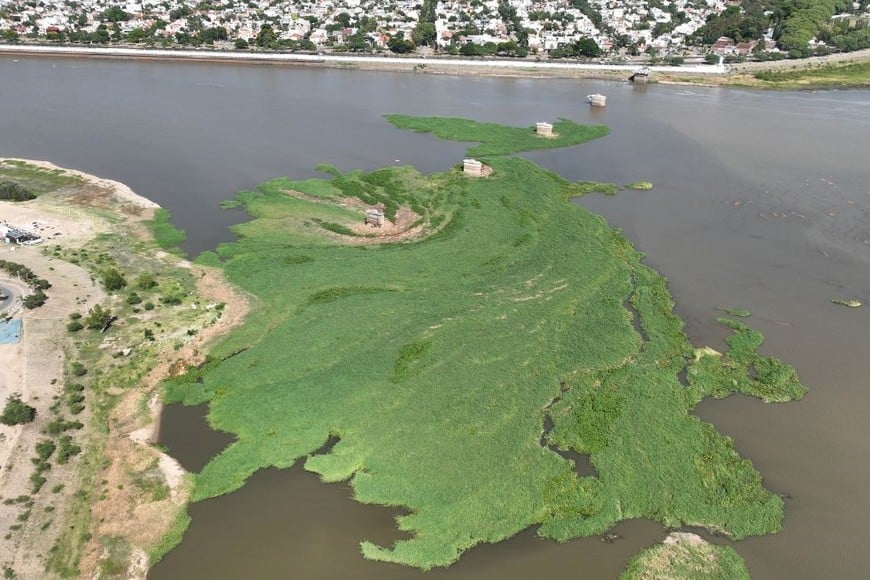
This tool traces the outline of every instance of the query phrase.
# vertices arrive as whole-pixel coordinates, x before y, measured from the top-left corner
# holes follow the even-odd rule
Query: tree
[[[259,48],[267,48],[273,45],[277,40],[277,35],[274,31],[271,25],[268,22],[263,24],[256,38],[256,43]]]
[[[13,393],[7,399],[2,415],[0,415],[0,423],[10,426],[29,423],[33,421],[36,415],[36,409],[28,405],[21,400],[21,395],[17,393]]]
[[[98,15],[101,21],[116,22],[126,21],[130,19],[131,15],[118,6],[113,6],[106,9]]]
[[[434,22],[420,22],[413,32],[413,40],[417,45],[430,46],[435,46],[436,42],[436,30]]]
[[[584,37],[575,42],[575,53],[580,56],[593,57],[601,56],[600,55],[602,51],[596,42],[592,38]]]
[[[127,284],[126,279],[114,268],[107,268],[101,273],[102,283],[106,290],[113,291],[123,289]]]
[[[390,51],[399,54],[406,54],[414,51],[416,47],[412,41],[405,40],[400,36],[396,35],[389,40],[387,45]]]
[[[371,47],[361,30],[348,38],[348,42],[347,47],[349,51],[354,52],[370,51]]]
[[[235,40],[234,44],[235,48],[239,50],[243,50],[248,49],[249,45],[247,41],[243,38],[239,38]]]
[[[88,329],[101,330],[108,328],[113,319],[112,313],[109,309],[105,309],[97,303],[89,312],[88,316],[84,318],[84,324]]]

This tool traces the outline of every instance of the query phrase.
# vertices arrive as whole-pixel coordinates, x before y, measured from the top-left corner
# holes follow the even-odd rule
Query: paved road
[[[53,54],[67,56],[92,56],[159,59],[164,60],[206,60],[264,62],[330,63],[351,64],[355,63],[397,65],[425,65],[431,68],[440,66],[497,69],[633,71],[640,67],[635,64],[600,64],[565,62],[533,61],[522,59],[472,59],[372,56],[321,55],[286,53],[246,52],[207,50],[170,50],[111,47],[107,48],[68,46],[0,45],[0,53],[15,54]],[[703,74],[723,74],[728,69],[723,65],[705,65],[665,66],[650,67],[652,72]]]
[[[17,303],[18,299],[22,292],[22,287],[16,282],[10,282],[8,279],[0,278],[0,294],[6,295],[9,297],[0,301],[0,313],[2,313]]]

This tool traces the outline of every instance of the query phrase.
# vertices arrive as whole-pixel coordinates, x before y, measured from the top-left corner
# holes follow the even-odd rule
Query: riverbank
[[[192,264],[155,246],[148,224],[158,206],[122,184],[41,161],[1,159],[0,177],[24,183],[39,196],[25,203],[2,202],[4,218],[11,223],[38,230],[45,239],[42,245],[4,248],[4,259],[27,265],[51,284],[45,306],[26,311],[12,311],[24,320],[21,344],[0,345],[3,395],[16,391],[37,413],[32,424],[1,428],[0,455],[4,460],[0,525],[9,531],[0,543],[0,561],[19,577],[94,576],[98,571],[120,573],[129,578],[145,578],[149,556],[178,516],[190,490],[187,477],[176,461],[153,446],[161,408],[157,384],[165,377],[201,361],[200,349],[210,340],[240,322],[248,304],[227,285],[217,271]],[[109,312],[106,332],[87,328],[95,311]],[[105,275],[109,268],[121,273],[123,286],[106,288]],[[34,449],[43,460],[37,480],[31,473]]]
[[[253,64],[347,69],[371,71],[445,75],[567,79],[591,79],[626,81],[642,64],[601,64],[578,62],[554,62],[538,59],[467,59],[452,57],[427,57],[367,56],[202,50],[152,49],[141,48],[39,45],[33,44],[0,44],[0,54],[86,58],[132,59],[185,62],[241,63]],[[805,59],[713,65],[702,64],[674,66],[658,65],[650,66],[652,83],[710,86],[744,87],[770,89],[808,89],[863,88],[870,86],[870,79],[862,72],[854,75],[828,74],[817,80],[820,71],[834,72],[843,67],[870,62],[870,48],[850,53],[841,53]],[[765,72],[778,74],[788,72],[785,78],[758,78]]]

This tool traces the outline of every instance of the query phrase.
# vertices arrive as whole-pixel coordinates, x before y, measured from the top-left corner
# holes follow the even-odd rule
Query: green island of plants
[[[468,149],[468,154],[473,156],[506,155],[525,151],[558,148],[580,144],[607,135],[609,130],[606,126],[596,125],[581,125],[567,119],[560,119],[553,124],[553,137],[547,137],[536,135],[534,127],[513,127],[458,118],[420,117],[393,114],[385,117],[397,127],[423,133],[431,133],[442,139],[466,142],[477,142],[481,144]]]
[[[750,576],[745,564],[735,550],[729,546],[712,545],[692,534],[676,533],[670,535],[665,542],[643,551],[632,559],[625,570],[620,576],[620,580],[691,580],[701,578],[708,580],[749,580]]]
[[[463,120],[390,117],[398,126],[432,131],[444,139],[480,141],[491,155],[482,160],[495,170],[489,178],[468,178],[457,169],[425,176],[408,167],[342,174],[332,168],[329,179],[298,181],[279,178],[238,197],[254,219],[235,228],[241,239],[200,256],[200,261],[222,266],[229,278],[258,299],[248,323],[216,344],[206,364],[166,383],[167,401],[210,405],[209,423],[238,437],[196,476],[194,501],[237,490],[253,472],[271,466],[286,468],[299,461],[327,482],[349,481],[357,501],[407,509],[396,523],[408,536],[389,547],[362,542],[364,557],[427,568],[449,565],[475,544],[498,542],[536,524],[540,535],[562,541],[602,533],[623,519],[650,518],[670,527],[701,525],[736,539],[779,531],[783,513],[783,500],[763,487],[761,475],[733,449],[731,441],[692,413],[702,398],[741,392],[774,402],[800,398],[805,391],[791,366],[756,354],[763,337],[739,321],[722,319],[732,330],[725,353],[690,346],[663,277],[641,263],[642,255],[600,217],[566,200],[577,192],[573,184],[525,159],[491,154],[523,150],[525,129],[505,128]],[[320,227],[323,222],[350,228],[362,221],[362,209],[353,210],[353,201],[414,210],[420,230],[417,237],[366,244],[367,238]],[[588,454],[596,476],[580,476],[559,449]],[[585,129],[566,121],[561,134],[604,135],[605,129]]]

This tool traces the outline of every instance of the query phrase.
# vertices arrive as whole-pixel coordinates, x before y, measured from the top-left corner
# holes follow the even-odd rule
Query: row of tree
[[[870,35],[865,24],[859,22],[857,26],[848,19],[838,22],[832,22],[832,16],[839,13],[860,12],[867,8],[869,0],[862,0],[856,11],[851,0],[743,0],[740,5],[731,6],[719,14],[712,14],[703,26],[695,32],[692,38],[695,42],[710,45],[720,37],[729,37],[738,42],[763,39],[766,32],[771,29],[779,48],[795,58],[810,56],[816,53],[808,44],[815,38],[843,51],[852,51],[870,46]]]

